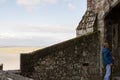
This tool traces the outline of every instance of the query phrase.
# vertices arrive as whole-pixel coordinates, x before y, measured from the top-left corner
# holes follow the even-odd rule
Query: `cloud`
[[[15,0],[17,5],[24,7],[26,10],[31,11],[36,8],[38,8],[42,6],[45,6],[51,4],[55,4],[59,2],[60,1],[62,0],[16,0]],[[61,1],[66,2],[68,3],[68,7],[70,10],[74,10],[76,8],[74,4],[73,6],[72,2],[71,4],[69,0],[63,0]],[[3,3],[4,3],[8,0],[0,0],[0,4]]]
[[[38,32],[40,33],[36,32],[37,33],[33,32],[20,32],[16,33],[0,33],[0,39],[1,43],[0,41],[0,46],[47,46],[55,44],[65,40],[67,40],[73,37],[72,36],[71,34],[67,34],[66,32],[66,34],[64,33],[58,34],[60,33],[52,33],[48,32],[44,33],[45,32]]]
[[[7,32],[2,31],[2,33],[0,30],[0,46],[47,46],[55,44],[69,39],[75,37],[75,32],[74,28],[76,28],[72,25],[59,25],[55,26],[51,25],[21,25],[17,26],[10,26],[10,28],[7,28],[12,30],[7,30]]]
[[[58,0],[43,0],[43,2],[53,4],[57,3]]]
[[[28,10],[29,11],[30,11],[36,6],[40,4],[41,4],[40,0],[16,0],[16,3],[21,6]]]
[[[24,6],[34,6],[39,4],[40,2],[40,0],[16,0],[17,4]]]
[[[36,7],[41,6],[48,4],[53,4],[57,3],[57,0],[16,0],[16,3],[21,6],[25,7],[27,10],[31,10]]]
[[[55,33],[71,33],[75,32],[75,30],[76,26],[74,25],[33,25],[35,24],[31,25],[30,24],[28,25],[21,25],[17,26],[16,24],[16,26],[12,26],[12,31],[23,32],[39,32],[37,33],[41,32],[48,33],[46,32]]]
[[[71,10],[75,10],[76,8],[76,6],[71,3],[68,3],[68,8]]]

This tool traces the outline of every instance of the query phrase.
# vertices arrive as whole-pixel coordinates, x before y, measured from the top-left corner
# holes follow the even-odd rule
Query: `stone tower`
[[[120,60],[119,62],[120,54],[120,0],[87,0],[87,10],[81,21],[78,26],[76,30],[76,35],[79,36],[90,33],[91,32],[93,32],[97,30],[100,31],[100,36],[101,48],[102,50],[102,46],[103,42],[107,40],[111,45],[112,54],[116,57],[116,63],[115,63],[117,67],[115,71],[116,71],[114,75],[120,74]],[[102,70],[102,54],[100,57],[101,75],[103,71]]]
[[[76,30],[77,37],[78,36],[83,35],[87,33],[92,32],[94,31],[93,27],[95,26],[96,21],[96,17],[97,15],[95,11],[96,10],[95,7],[96,9],[95,5],[95,1],[97,0],[87,0],[87,11],[86,11],[84,16],[83,17],[83,18],[80,22]]]

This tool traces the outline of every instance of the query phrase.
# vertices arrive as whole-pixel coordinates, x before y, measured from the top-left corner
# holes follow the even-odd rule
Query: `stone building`
[[[119,73],[117,74],[120,74],[120,61],[119,62],[120,54],[120,0],[87,0],[87,10],[84,16],[83,17],[83,18],[79,24],[76,30],[77,36],[79,36],[90,32],[94,32],[94,31],[98,30],[100,31],[100,35],[101,47],[102,49],[102,45],[104,41],[109,41],[107,42],[111,43],[111,49],[113,54],[116,58],[117,62],[116,60],[116,67],[117,65],[116,71],[118,71]],[[101,63],[100,61],[101,65],[100,65],[102,68],[102,60],[100,59]],[[101,72],[102,74],[102,70],[101,68]],[[101,55],[100,58],[102,58]]]
[[[120,76],[120,59],[119,61],[120,55],[120,7],[120,0],[87,0],[87,9],[85,14],[79,24],[76,30],[77,37],[73,39],[60,43],[50,46],[41,50],[39,50],[32,52],[28,54],[21,54],[21,69],[22,75],[30,77],[36,80],[102,80],[104,72],[103,68],[102,59],[102,55],[101,53],[103,45],[102,45],[106,40],[110,42],[112,54],[116,57],[116,59],[115,63],[116,67],[113,73],[113,77],[118,76]]]

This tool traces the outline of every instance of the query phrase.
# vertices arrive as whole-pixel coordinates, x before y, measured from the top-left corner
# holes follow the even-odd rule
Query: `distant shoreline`
[[[40,46],[0,46],[0,48],[5,47],[42,47]]]
[[[8,47],[3,46],[5,47],[0,47],[0,54],[3,53],[27,53],[31,52],[42,49],[42,47],[36,47],[28,46],[30,47],[24,46],[19,46],[21,47],[17,46],[11,46],[13,47],[8,46],[10,47],[6,46]]]

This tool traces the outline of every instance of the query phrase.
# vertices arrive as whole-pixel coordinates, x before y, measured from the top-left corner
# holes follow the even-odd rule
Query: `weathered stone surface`
[[[34,79],[27,78],[20,75],[14,73],[10,71],[0,71],[0,80],[32,80]]]
[[[87,10],[86,13],[88,13],[84,15],[83,18],[78,26],[76,32],[77,30],[76,34],[77,32],[77,36],[83,35],[82,31],[83,33],[84,31],[84,34],[91,32],[95,31],[94,30],[95,27],[96,29],[96,27],[100,29],[98,30],[101,30],[103,32],[100,28],[102,28],[104,27],[104,19],[105,15],[109,13],[108,12],[120,2],[120,0],[87,0],[87,4],[88,2],[87,6]],[[92,20],[94,23],[95,21],[96,20],[91,18],[95,17],[95,15],[96,13],[98,15],[97,18],[98,20],[96,21],[98,21],[97,23],[98,25],[94,27],[95,26],[91,24],[87,19]],[[94,14],[94,15],[91,16],[94,16],[90,18],[91,14],[89,12],[95,13]],[[92,25],[91,27],[92,29],[91,30],[87,30],[90,25]],[[99,21],[103,20],[101,21],[103,21],[102,23],[100,22]]]
[[[96,33],[93,33],[72,39],[56,45],[50,46],[52,47],[44,48],[46,49],[36,51],[31,54],[22,55],[24,60],[23,60],[24,62],[20,63],[25,65],[20,66],[24,69],[22,69],[22,73],[26,74],[30,72],[31,72],[31,77],[35,79],[36,80],[93,80],[96,78],[100,79],[99,78],[100,74],[99,69],[100,71],[99,65],[100,67],[99,59],[100,53],[99,55],[100,50],[99,37],[99,32],[94,32]],[[30,58],[32,59],[28,60],[26,59],[29,59],[28,56],[32,56]],[[28,64],[25,64],[26,62]],[[24,57],[27,56],[26,58]],[[31,71],[32,70],[34,71]]]
[[[90,11],[86,11],[85,16],[84,14],[83,18],[79,24],[77,28],[77,32],[76,30],[77,36],[85,35],[84,34],[95,31],[93,27],[95,26],[96,28],[95,22],[96,24],[96,18],[97,16],[94,12]]]

